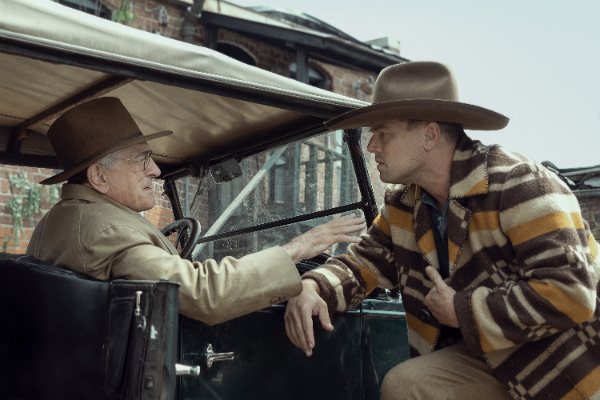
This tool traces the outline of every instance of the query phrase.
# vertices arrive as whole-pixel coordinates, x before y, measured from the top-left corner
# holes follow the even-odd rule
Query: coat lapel
[[[415,227],[415,239],[418,247],[427,263],[439,271],[440,269],[437,251],[432,227],[430,214],[428,206],[422,202],[420,198],[421,188],[417,187],[415,189],[415,206],[413,216],[413,224]]]
[[[489,190],[488,186],[489,178],[487,167],[487,159],[489,148],[477,141],[473,141],[465,135],[457,143],[452,162],[450,196],[448,219],[448,243],[450,270],[450,276],[452,276],[456,267],[467,237],[472,214],[471,210],[467,208],[468,198],[482,194],[487,194]]]

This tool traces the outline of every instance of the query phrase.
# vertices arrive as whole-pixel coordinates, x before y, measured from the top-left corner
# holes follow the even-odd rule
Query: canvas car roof
[[[77,11],[48,0],[3,0],[0,4],[0,162],[59,168],[45,133],[56,118],[70,107],[93,96],[115,96],[121,99],[145,134],[172,129],[173,135],[150,142],[155,153],[162,155],[157,161],[167,167],[174,167],[189,160],[212,162],[278,146],[294,138],[307,137],[326,130],[321,122],[343,112],[369,104],[306,85],[242,63],[209,49],[141,31]]]

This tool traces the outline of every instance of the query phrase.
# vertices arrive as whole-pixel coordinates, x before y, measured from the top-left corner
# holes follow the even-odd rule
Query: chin
[[[392,184],[395,183],[393,179],[382,174],[380,174],[380,180],[384,183]]]
[[[154,201],[150,206],[150,204],[145,206],[143,210],[144,211],[148,211],[152,209],[152,207],[153,209],[155,205]]]

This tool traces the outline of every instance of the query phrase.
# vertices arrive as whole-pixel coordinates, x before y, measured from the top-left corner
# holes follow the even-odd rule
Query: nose
[[[371,153],[376,153],[380,152],[380,139],[379,141],[378,136],[379,135],[373,134],[367,146],[367,150]]]
[[[146,175],[152,178],[156,178],[161,175],[161,171],[160,169],[151,157],[147,170],[146,171]]]

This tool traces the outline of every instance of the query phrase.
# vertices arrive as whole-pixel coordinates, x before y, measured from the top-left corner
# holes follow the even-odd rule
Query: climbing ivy
[[[11,212],[13,223],[13,236],[7,235],[4,239],[1,251],[5,252],[8,242],[14,238],[15,247],[19,246],[24,219],[34,216],[41,215],[40,205],[43,201],[47,201],[53,204],[58,200],[61,185],[54,185],[48,186],[48,195],[44,196],[42,186],[28,180],[26,171],[15,175],[9,175],[11,186],[12,197],[6,202],[6,206]]]
[[[130,0],[121,0],[119,7],[112,12],[111,20],[123,24],[128,25],[132,23],[136,16],[132,10],[132,4]]]

